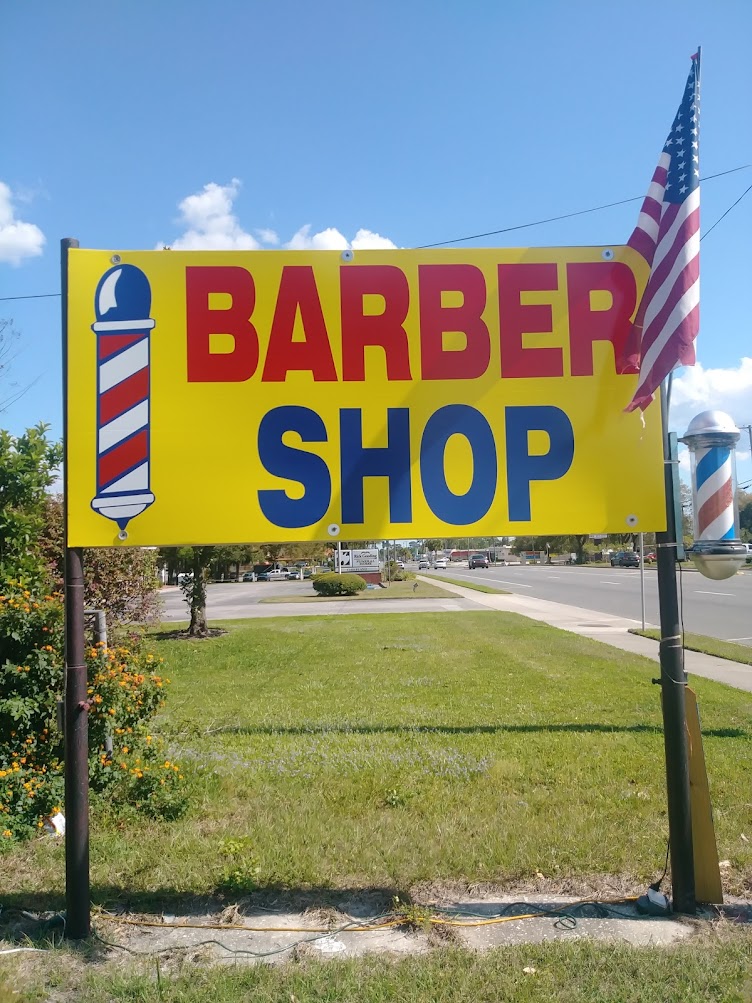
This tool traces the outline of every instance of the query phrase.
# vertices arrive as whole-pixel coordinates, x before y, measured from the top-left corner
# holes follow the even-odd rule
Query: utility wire
[[[439,242],[423,245],[419,245],[417,249],[427,249],[506,233],[548,223],[591,213],[616,206],[643,200],[646,195],[641,195],[594,207],[519,225]],[[711,180],[752,167],[752,163],[702,178],[703,182]]]
[[[642,200],[645,196],[641,195],[593,207],[539,220],[504,228],[428,244],[419,245],[414,249],[429,249],[507,233],[596,212],[609,208]],[[1,302],[60,297],[61,293],[55,293],[0,297]],[[752,189],[751,185],[724,213],[702,237],[706,237],[745,196]],[[702,178],[703,183],[711,180],[752,167],[752,163]]]
[[[701,237],[701,240],[708,236],[708,235],[725,217],[735,206],[739,204],[752,188],[751,184],[742,194],[719,218]]]

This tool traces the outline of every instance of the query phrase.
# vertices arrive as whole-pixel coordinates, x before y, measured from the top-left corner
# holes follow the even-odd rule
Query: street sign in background
[[[344,549],[339,551],[335,551],[335,555],[339,556],[340,563],[339,568],[344,571],[361,572],[378,572],[380,568],[379,559],[379,551],[376,549],[364,549],[358,550]],[[335,567],[337,564],[337,557],[335,556]]]
[[[645,263],[630,248],[629,247],[469,250],[300,252],[68,251],[67,436],[69,546],[164,545],[275,541],[555,534],[655,530],[666,525],[659,407],[641,414],[624,414],[637,378],[617,374],[615,364],[644,284]]]

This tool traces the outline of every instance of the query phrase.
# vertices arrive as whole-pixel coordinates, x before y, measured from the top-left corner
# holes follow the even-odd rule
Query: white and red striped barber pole
[[[741,435],[732,418],[720,411],[707,411],[695,416],[681,440],[687,445],[691,452],[694,526],[694,542],[689,554],[698,569],[707,577],[718,580],[731,577],[746,559],[746,549],[739,539],[738,507],[736,497],[735,447]]]
[[[696,488],[697,506],[695,539],[700,540],[714,540],[733,539],[735,534],[733,476],[732,465],[733,450],[729,448],[716,446],[696,449]]]
[[[155,498],[150,488],[150,334],[156,323],[149,316],[151,308],[151,289],[146,275],[134,265],[122,264],[109,269],[100,279],[95,296],[96,321],[92,327],[97,336],[97,438],[96,495],[90,504],[96,511],[118,524],[121,539],[125,539],[127,524],[154,502]]]

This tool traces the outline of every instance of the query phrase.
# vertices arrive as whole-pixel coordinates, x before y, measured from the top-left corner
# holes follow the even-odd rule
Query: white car
[[[439,558],[434,561],[434,569],[447,569],[447,560],[444,558]]]
[[[289,580],[291,577],[287,569],[272,569],[259,574],[257,578],[258,581],[278,581]]]

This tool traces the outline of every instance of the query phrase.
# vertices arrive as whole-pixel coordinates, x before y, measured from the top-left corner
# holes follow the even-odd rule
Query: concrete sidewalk
[[[626,900],[615,905],[583,902],[570,895],[463,895],[443,904],[435,919],[444,934],[442,939],[433,923],[417,930],[384,918],[383,911],[368,910],[369,891],[365,891],[359,898],[354,898],[347,914],[329,907],[326,911],[254,910],[252,904],[236,912],[230,924],[222,913],[143,916],[113,913],[95,916],[95,929],[106,939],[129,949],[155,954],[212,944],[212,961],[226,964],[276,962],[307,957],[350,958],[371,954],[422,955],[447,942],[447,929],[452,931],[451,943],[477,951],[523,943],[540,943],[588,938],[595,941],[622,942],[637,947],[668,946],[691,938],[703,921],[716,920],[722,911],[706,911],[690,923],[682,916],[649,917],[638,913],[634,901]],[[425,913],[430,916],[433,904],[426,904]],[[452,923],[451,928],[440,923],[444,917]]]
[[[491,609],[513,612],[564,630],[595,639],[632,653],[642,655],[659,662],[659,645],[657,641],[630,633],[630,629],[642,627],[640,621],[541,599],[515,594],[499,594],[485,593],[441,581],[441,587],[464,598]],[[689,674],[711,679],[752,693],[752,666],[696,652],[684,650],[685,669]]]

